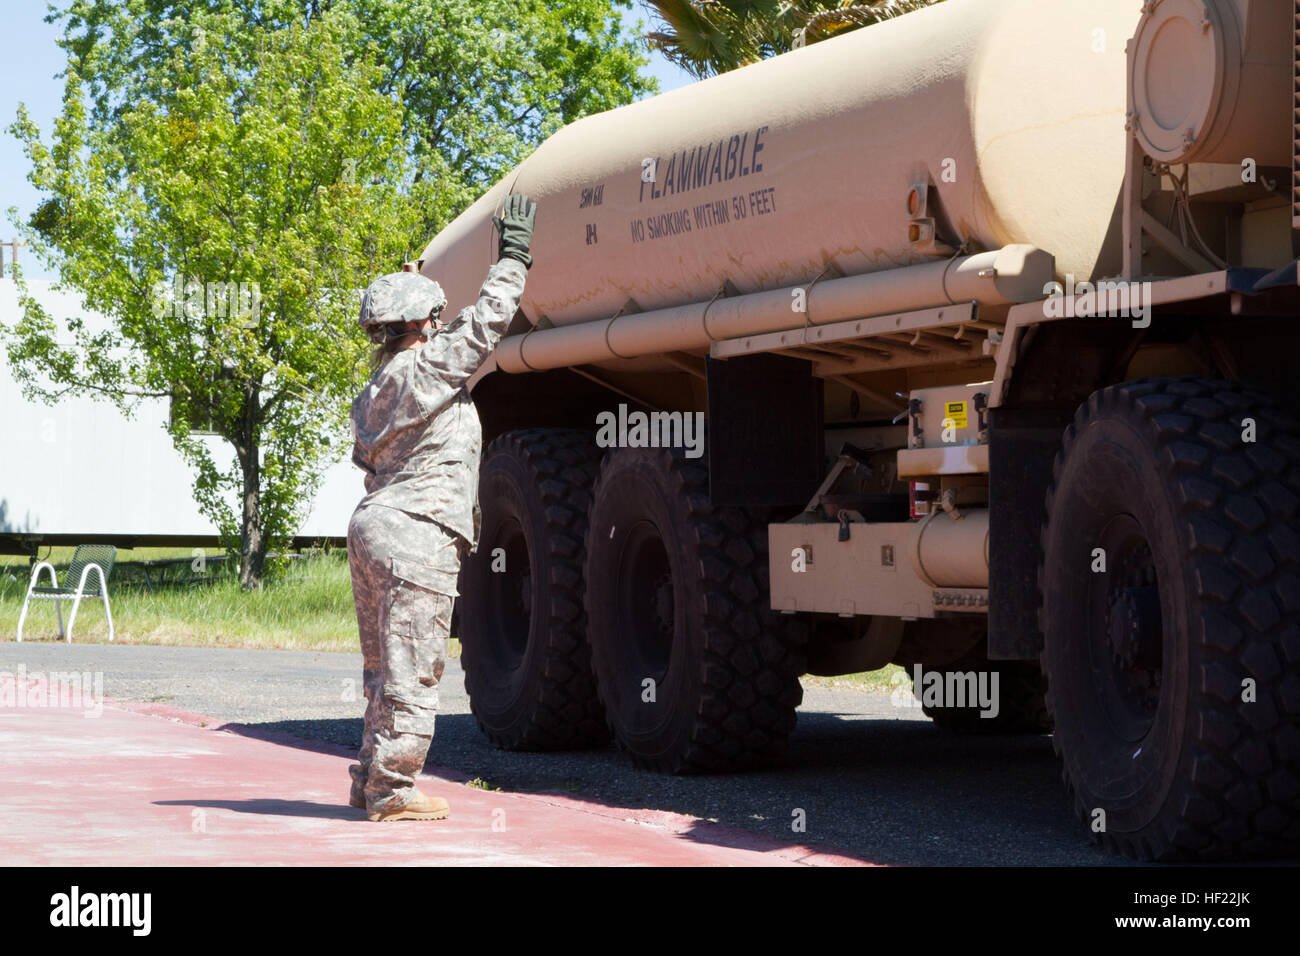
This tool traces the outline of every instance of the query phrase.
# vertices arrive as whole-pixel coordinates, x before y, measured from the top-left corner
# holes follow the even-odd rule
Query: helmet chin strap
[[[426,342],[431,341],[436,334],[441,331],[440,321],[441,309],[440,309],[431,314],[429,327],[420,331],[423,337]]]

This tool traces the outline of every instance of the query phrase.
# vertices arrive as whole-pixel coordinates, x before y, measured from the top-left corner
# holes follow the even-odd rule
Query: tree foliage
[[[177,448],[196,470],[196,502],[240,553],[241,580],[247,588],[260,585],[265,555],[296,531],[326,466],[338,458],[351,398],[363,378],[366,341],[355,326],[358,289],[418,253],[425,241],[553,130],[587,112],[617,106],[650,89],[634,39],[621,34],[613,0],[197,0],[66,0],[50,7],[50,20],[64,24],[65,98],[49,144],[22,107],[12,128],[33,165],[28,177],[46,198],[27,223],[15,222],[66,287],[80,291],[87,307],[110,318],[106,330],[72,319],[73,348],[59,345],[60,330],[34,299],[24,295],[25,317],[6,335],[11,365],[30,393],[51,400],[66,392],[97,394],[129,414],[143,396],[167,397],[172,404],[171,431]],[[250,297],[230,305],[229,286],[258,293],[255,316]],[[228,445],[224,449],[194,432],[200,421]]]
[[[233,57],[249,58],[260,33],[293,25],[306,25],[334,10],[351,13],[357,28],[344,55],[350,60],[372,56],[378,68],[374,89],[395,96],[401,104],[403,134],[420,178],[434,181],[424,231],[436,232],[555,130],[585,115],[623,105],[656,89],[654,80],[639,73],[647,62],[640,39],[623,31],[617,12],[632,0],[182,0],[63,0],[50,17],[65,24],[63,43],[71,66],[87,79],[92,126],[108,128],[127,102],[163,95],[167,80],[159,70],[174,50],[189,51],[202,35],[196,30],[201,14],[217,14],[238,20],[242,34],[226,37]]]
[[[247,587],[260,582],[265,549],[293,531],[327,462],[336,455],[366,341],[354,330],[355,290],[414,248],[420,191],[413,186],[403,147],[399,104],[373,88],[377,70],[362,61],[345,62],[346,37],[353,26],[344,15],[263,34],[250,65],[231,57],[225,39],[240,24],[218,13],[195,18],[206,40],[161,62],[156,75],[167,81],[152,97],[124,105],[109,128],[90,128],[79,73],[69,68],[62,112],[49,147],[23,109],[13,127],[33,165],[29,178],[47,197],[25,227],[33,245],[89,308],[110,317],[109,327],[96,329],[72,319],[73,349],[60,346],[57,326],[34,299],[24,296],[25,315],[10,336],[10,360],[31,391],[50,399],[66,391],[93,391],[129,413],[143,395],[171,399],[173,441],[197,472],[195,496],[203,512],[241,545],[241,576]],[[190,429],[200,418],[233,449],[233,465]]]

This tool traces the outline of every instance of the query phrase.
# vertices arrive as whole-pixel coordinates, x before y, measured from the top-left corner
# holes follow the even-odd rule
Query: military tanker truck
[[[1297,129],[1300,4],[1279,0],[951,0],[942,4],[564,127],[432,240],[413,268],[442,282],[453,308],[472,302],[496,245],[491,218],[509,192],[539,201],[533,268],[515,322],[471,384],[484,431],[480,545],[462,569],[459,610],[467,685],[481,730],[501,747],[541,751],[616,741],[639,765],[667,773],[739,770],[779,756],[795,723],[802,674],[834,675],[904,665],[929,716],[954,731],[1044,732],[1051,729],[1074,807],[1085,828],[1110,849],[1153,860],[1292,853],[1300,842],[1300,489]],[[962,696],[978,678],[998,691],[991,707]]]

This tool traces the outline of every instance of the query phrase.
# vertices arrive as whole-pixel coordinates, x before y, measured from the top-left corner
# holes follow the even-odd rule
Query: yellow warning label
[[[951,420],[953,426],[959,429],[963,429],[967,427],[968,422],[967,411],[967,402],[962,401],[945,403],[945,418]]]

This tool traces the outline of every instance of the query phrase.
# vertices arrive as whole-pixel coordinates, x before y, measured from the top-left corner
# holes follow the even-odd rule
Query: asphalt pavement
[[[781,841],[847,853],[873,863],[915,865],[1121,865],[1126,863],[1094,847],[1070,818],[1049,736],[971,738],[940,731],[915,708],[901,707],[888,694],[807,685],[788,759],[773,769],[736,775],[664,776],[636,769],[613,745],[595,751],[543,754],[511,753],[497,749],[480,734],[470,710],[458,661],[448,661],[429,766],[506,792],[559,794],[616,808],[670,812],[735,827]],[[153,703],[213,718],[213,724],[309,750],[321,743],[355,747],[359,742],[364,701],[360,694],[360,654],[114,645],[88,645],[30,642],[0,644],[0,672],[38,674],[75,671],[102,677],[102,693],[109,699]]]

